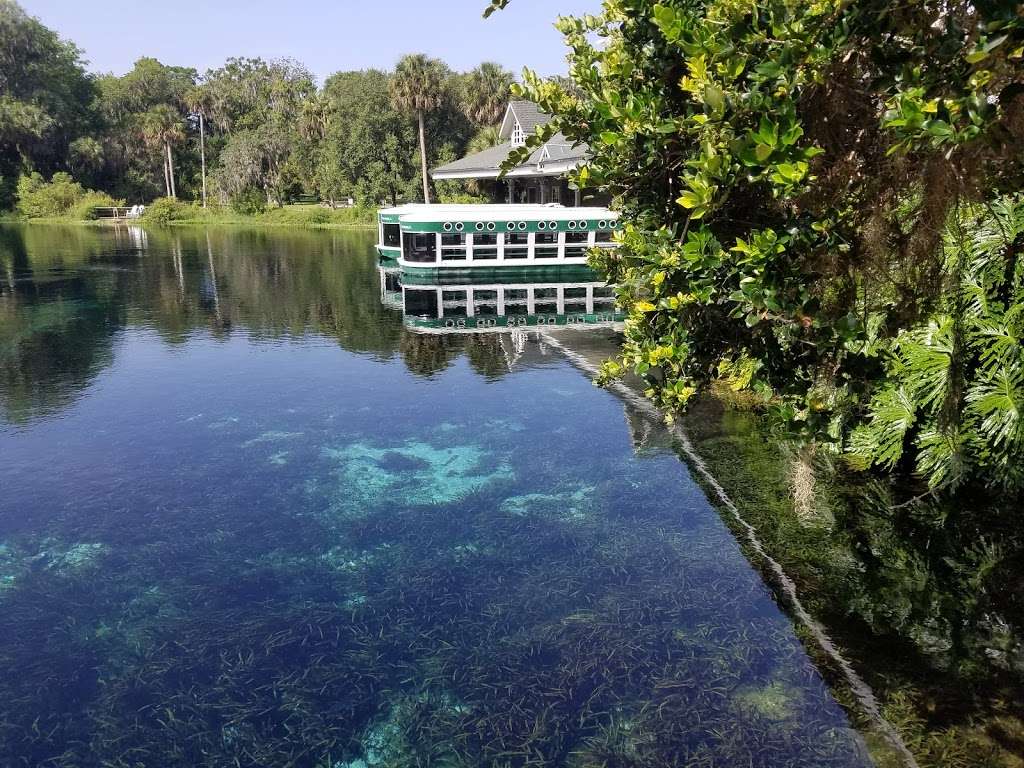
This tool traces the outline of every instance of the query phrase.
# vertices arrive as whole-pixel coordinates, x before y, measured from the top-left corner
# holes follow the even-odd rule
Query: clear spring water
[[[863,747],[765,586],[667,441],[535,334],[430,335],[404,328],[401,310],[382,303],[370,234],[226,230],[151,232],[37,226],[0,228],[0,765],[75,766],[755,766],[857,766],[870,764]]]

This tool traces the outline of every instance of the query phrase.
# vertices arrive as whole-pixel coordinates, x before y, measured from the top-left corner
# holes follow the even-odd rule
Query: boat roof
[[[506,221],[511,218],[522,220],[548,221],[591,220],[617,218],[618,214],[604,207],[571,207],[521,204],[517,205],[487,204],[478,205],[426,206],[421,205],[388,211],[399,215],[403,222],[408,221],[422,222],[454,220],[469,221]]]
[[[450,212],[474,211],[486,208],[508,212],[532,210],[536,209],[548,211],[552,209],[563,208],[560,203],[553,203],[541,205],[533,204],[453,204],[443,203],[437,204],[409,203],[392,207],[379,209],[378,214],[400,214],[425,211]]]

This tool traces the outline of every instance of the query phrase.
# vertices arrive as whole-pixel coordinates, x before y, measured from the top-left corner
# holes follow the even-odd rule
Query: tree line
[[[19,178],[27,177],[26,188],[37,187],[57,174],[68,174],[80,185],[131,202],[147,202],[159,196],[230,205],[245,213],[307,195],[333,203],[351,198],[361,204],[464,198],[469,192],[460,182],[432,183],[426,169],[498,142],[494,126],[501,118],[515,75],[495,63],[485,62],[467,74],[452,71],[444,62],[417,53],[404,57],[391,72],[374,69],[334,73],[319,88],[312,73],[298,61],[237,57],[205,73],[143,57],[124,76],[88,73],[80,49],[40,23],[11,0],[0,0],[0,133],[0,209],[13,207]]]

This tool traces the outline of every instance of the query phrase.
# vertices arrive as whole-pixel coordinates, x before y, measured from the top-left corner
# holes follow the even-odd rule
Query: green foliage
[[[339,200],[350,196],[364,204],[374,205],[381,201],[396,203],[408,179],[415,175],[416,133],[412,122],[392,106],[388,91],[388,74],[376,69],[356,72],[338,72],[326,81],[323,92],[329,111],[328,129],[322,146],[317,173],[317,187],[324,200]]]
[[[853,431],[849,452],[861,466],[877,465],[891,469],[910,452],[918,473],[926,477],[931,487],[956,487],[975,472],[997,486],[1018,490],[1024,481],[1024,265],[1010,249],[1019,249],[1024,237],[1024,198],[999,198],[991,207],[974,206],[956,210],[942,242],[947,271],[959,280],[949,287],[926,322],[903,329],[883,345],[887,368],[886,381],[873,396],[869,406],[869,421]]]
[[[80,220],[95,219],[95,208],[120,205],[124,202],[116,200],[106,193],[85,189],[67,173],[56,173],[48,183],[37,171],[19,178],[17,189],[18,211],[28,218],[65,217]]]
[[[176,221],[181,221],[196,218],[197,209],[193,206],[173,198],[163,197],[155,200],[147,206],[143,214],[143,219],[146,223],[164,226]]]
[[[671,416],[736,360],[752,361],[750,383],[794,435],[850,454],[862,466],[915,470],[938,488],[976,481],[1003,488],[1020,487],[1012,468],[1022,457],[1015,415],[1020,390],[1014,367],[985,368],[991,353],[974,321],[987,324],[1006,350],[1020,300],[1012,281],[978,283],[981,290],[1008,291],[993,310],[971,309],[966,283],[977,259],[992,264],[993,274],[1014,274],[1020,237],[1001,235],[986,256],[952,258],[950,236],[972,249],[993,225],[979,210],[1017,204],[1004,198],[1024,181],[1024,21],[1011,3],[900,4],[880,2],[738,3],[733,0],[606,0],[601,15],[559,19],[570,50],[572,87],[528,73],[514,91],[557,117],[522,149],[527,154],[553,130],[590,146],[593,158],[577,175],[577,184],[611,191],[625,215],[619,250],[596,261],[619,286],[619,301],[629,311],[622,359],[605,367],[605,378],[631,371],[647,378],[650,394]],[[946,391],[942,372],[954,368]]]
[[[0,0],[0,104],[0,176],[12,180],[27,168],[34,168],[47,175],[60,169],[70,141],[94,126],[94,116],[90,108],[95,94],[94,82],[85,72],[79,49],[28,15],[13,0]],[[0,184],[0,210],[11,203],[8,188]]]
[[[79,221],[89,221],[97,218],[97,209],[115,207],[124,205],[124,200],[115,199],[106,192],[91,190],[85,190],[83,195],[77,200],[68,212],[69,218]]]
[[[511,86],[515,81],[515,75],[493,62],[484,62],[462,77],[460,98],[463,110],[472,123],[481,128],[493,126],[501,120],[505,112],[511,93]]]
[[[257,189],[250,187],[240,190],[230,198],[230,207],[234,212],[245,215],[254,215],[263,213],[266,209],[266,199],[264,194]]]

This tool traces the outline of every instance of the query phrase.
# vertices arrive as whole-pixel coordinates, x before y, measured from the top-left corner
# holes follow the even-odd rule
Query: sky
[[[334,71],[370,68],[390,69],[404,53],[421,52],[443,59],[455,70],[465,71],[485,60],[497,61],[518,74],[525,64],[543,75],[565,73],[565,48],[561,36],[552,26],[557,16],[598,12],[601,0],[513,0],[507,8],[484,21],[481,14],[488,0],[307,0],[288,2],[277,0],[182,0],[109,4],[82,0],[17,0],[28,13],[82,48],[90,71],[124,74],[139,56],[152,56],[169,65],[191,66],[202,72],[220,66],[228,56],[273,58],[292,57],[306,65],[321,81]]]

